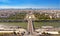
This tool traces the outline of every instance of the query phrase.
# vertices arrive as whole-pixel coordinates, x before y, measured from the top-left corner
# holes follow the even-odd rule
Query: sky
[[[60,0],[0,0],[0,8],[60,8]]]

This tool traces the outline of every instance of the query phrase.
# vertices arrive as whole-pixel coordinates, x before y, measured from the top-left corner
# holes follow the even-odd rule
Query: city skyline
[[[0,0],[0,8],[60,8],[60,0]]]

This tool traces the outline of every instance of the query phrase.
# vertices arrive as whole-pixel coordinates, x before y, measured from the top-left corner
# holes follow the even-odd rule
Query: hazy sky
[[[0,8],[60,8],[60,0],[0,0]]]

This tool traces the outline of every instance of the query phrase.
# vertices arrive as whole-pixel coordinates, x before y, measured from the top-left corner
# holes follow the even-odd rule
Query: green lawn
[[[34,22],[34,26],[35,28],[43,26],[50,25],[56,27],[60,27],[60,22]],[[27,28],[27,22],[0,22],[1,25],[13,25],[11,26],[15,25],[13,26],[17,25],[15,26],[20,26],[24,28]],[[11,34],[1,34],[0,32],[0,36],[6,36],[4,35],[8,36],[11,36]],[[60,34],[58,35],[50,35],[53,36],[60,36]]]
[[[17,26],[22,26],[20,27],[26,28],[27,24],[27,22],[0,22],[0,24],[5,25]]]
[[[49,25],[49,26],[60,27],[60,22],[34,22],[34,26],[35,28],[43,26]],[[24,28],[26,28],[28,23],[26,22],[0,22],[0,24],[5,25],[9,25],[20,26]]]
[[[49,26],[60,27],[60,22],[34,22],[34,26],[37,27],[45,26]]]

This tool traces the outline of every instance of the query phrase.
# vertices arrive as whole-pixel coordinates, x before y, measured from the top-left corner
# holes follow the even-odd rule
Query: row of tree
[[[17,14],[13,14],[6,18],[0,18],[0,20],[23,20],[25,18],[26,14],[27,13],[15,13]]]
[[[0,18],[0,20],[24,20],[24,18],[25,18],[27,13],[26,12],[23,12],[19,13],[13,14],[6,18]],[[51,17],[50,19],[49,15],[45,15],[45,13],[39,14],[41,13],[33,13],[36,18],[36,20],[51,20]],[[52,18],[53,21],[54,20],[60,20],[60,18]]]
[[[40,14],[41,13],[34,13],[34,17],[35,15],[36,19],[41,20],[60,20],[60,18],[53,18],[55,17],[50,18],[50,16],[44,13]]]

